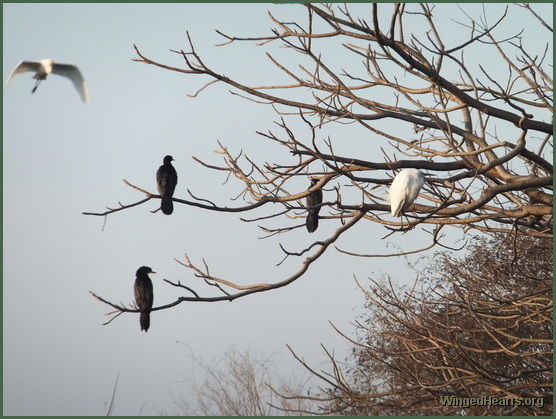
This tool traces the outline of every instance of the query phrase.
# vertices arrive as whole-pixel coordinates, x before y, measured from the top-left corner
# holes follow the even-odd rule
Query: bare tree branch
[[[203,170],[225,176],[225,182],[240,185],[240,192],[229,199],[242,202],[231,208],[194,192],[194,185],[186,185],[191,200],[173,196],[173,202],[215,212],[257,213],[240,218],[247,223],[257,221],[266,238],[286,234],[304,227],[297,221],[307,216],[306,198],[319,190],[326,196],[319,205],[321,222],[336,227],[327,240],[320,237],[303,250],[282,248],[284,260],[313,252],[293,275],[275,283],[242,285],[210,274],[206,264],[200,268],[189,261],[179,262],[219,296],[204,296],[196,288],[176,282],[166,281],[190,294],[157,309],[172,307],[184,301],[231,301],[244,296],[285,286],[298,279],[342,233],[363,218],[385,228],[388,234],[410,234],[412,228],[435,225],[430,241],[422,246],[421,252],[436,246],[449,248],[443,226],[460,228],[463,232],[501,232],[541,238],[553,238],[553,174],[552,155],[553,109],[551,55],[552,29],[528,4],[520,5],[538,25],[550,30],[545,42],[535,39],[534,47],[541,45],[539,51],[525,48],[523,28],[508,28],[510,5],[500,11],[489,25],[486,14],[475,20],[460,7],[461,16],[443,16],[441,5],[415,4],[373,4],[370,16],[358,16],[351,12],[357,5],[301,4],[307,17],[287,22],[270,15],[271,35],[240,37],[217,32],[225,38],[218,48],[239,42],[265,48],[266,60],[277,73],[264,74],[268,82],[254,84],[206,62],[188,31],[185,49],[170,50],[182,60],[182,67],[170,66],[147,57],[135,44],[136,61],[189,78],[197,74],[209,79],[190,96],[195,97],[211,86],[260,104],[273,106],[278,118],[272,129],[255,131],[263,140],[281,146],[282,155],[273,155],[261,162],[218,142],[219,165],[192,156]],[[425,184],[417,200],[404,213],[409,225],[389,216],[390,208],[387,190],[397,169],[414,168],[425,171]],[[83,214],[106,217],[161,197],[126,181],[127,185],[145,194],[146,198],[134,203]],[[444,32],[440,21],[451,17],[463,37]],[[477,58],[487,54],[498,61],[496,70]],[[270,48],[281,45],[289,55],[289,62]],[[355,257],[372,256],[354,249],[338,250]],[[337,129],[348,125],[361,136],[354,141],[351,131]],[[317,177],[319,181],[308,189],[309,177]],[[271,220],[282,220],[280,226],[267,227]],[[497,35],[501,29],[510,29],[510,36]],[[128,309],[100,300],[123,312]]]

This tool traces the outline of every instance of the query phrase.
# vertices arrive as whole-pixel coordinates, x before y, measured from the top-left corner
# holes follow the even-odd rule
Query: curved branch
[[[183,302],[211,302],[230,301],[253,294],[281,288],[293,282],[298,279],[307,271],[311,264],[324,254],[328,247],[332,244],[347,230],[353,226],[364,216],[365,212],[360,211],[348,222],[337,230],[326,240],[319,242],[319,249],[312,255],[306,258],[302,263],[301,267],[296,273],[280,282],[269,284],[265,284],[253,287],[238,293],[212,297],[201,297],[189,288],[182,285],[173,283],[165,280],[168,283],[174,286],[184,287],[197,296],[194,297],[180,297],[171,303],[156,307],[153,307],[151,311],[155,311],[167,309],[178,305]],[[131,309],[124,306],[113,303],[99,296],[91,291],[89,291],[92,296],[98,300],[114,308],[120,312],[139,313],[138,309]],[[196,274],[206,280],[216,280],[227,285],[232,284],[204,273],[190,264],[189,265],[181,264],[187,267],[195,270]]]

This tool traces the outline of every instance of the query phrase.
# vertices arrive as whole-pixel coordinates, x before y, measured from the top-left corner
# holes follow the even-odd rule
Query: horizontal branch
[[[328,247],[332,244],[346,231],[357,223],[366,213],[361,211],[345,224],[339,228],[326,240],[314,243],[319,246],[318,250],[312,255],[308,257],[302,262],[301,267],[296,273],[282,281],[276,283],[263,285],[233,294],[211,297],[201,297],[189,288],[186,289],[197,295],[194,297],[180,297],[172,303],[152,308],[152,311],[164,310],[178,305],[183,302],[209,302],[230,301],[249,295],[276,289],[283,287],[293,282],[299,278],[307,271],[311,264],[324,254]],[[111,302],[99,296],[91,291],[89,291],[92,296],[98,300],[112,307],[121,312],[138,313],[140,310],[125,307]],[[209,280],[214,279],[210,276],[206,275],[202,277]],[[166,280],[165,281],[174,286],[181,286]],[[201,272],[197,268],[196,272]]]
[[[406,168],[412,168],[439,171],[453,171],[467,168],[466,164],[462,161],[446,162],[434,162],[426,160],[400,160],[393,162],[374,162],[352,158],[343,157],[334,155],[319,153],[317,157],[327,160],[353,165],[360,166],[371,169],[380,170],[390,170]],[[314,155],[314,152],[302,150],[295,150],[290,153],[297,155]],[[390,183],[392,180],[387,180],[382,183]]]

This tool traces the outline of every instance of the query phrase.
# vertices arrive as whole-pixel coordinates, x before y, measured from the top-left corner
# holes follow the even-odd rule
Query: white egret
[[[393,181],[389,191],[391,204],[391,214],[396,218],[401,216],[408,208],[418,196],[420,190],[424,184],[424,176],[422,172],[416,169],[404,169],[398,173]]]
[[[46,79],[49,74],[55,74],[67,77],[71,80],[80,95],[83,102],[87,102],[89,98],[87,86],[77,66],[69,64],[62,64],[54,63],[52,59],[45,59],[38,62],[22,61],[16,66],[10,75],[4,86],[5,89],[13,77],[18,74],[31,71],[35,72],[33,78],[37,80],[32,92],[33,94],[38,87],[41,81]]]

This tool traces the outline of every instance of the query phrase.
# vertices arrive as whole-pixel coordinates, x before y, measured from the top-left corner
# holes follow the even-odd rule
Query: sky
[[[258,161],[292,161],[287,151],[255,134],[276,129],[277,116],[271,107],[258,105],[231,94],[226,86],[212,86],[195,98],[188,97],[210,79],[177,74],[133,61],[135,44],[149,58],[180,67],[184,63],[169,49],[188,49],[186,30],[206,62],[223,73],[254,84],[284,79],[265,57],[265,49],[247,43],[216,48],[223,40],[213,29],[240,36],[269,34],[268,9],[283,20],[303,19],[305,12],[301,6],[254,4],[3,4],[3,81],[19,61],[51,58],[60,63],[77,63],[89,87],[90,103],[83,104],[69,80],[51,75],[32,96],[32,73],[15,76],[3,95],[3,415],[104,415],[118,376],[114,415],[151,415],[176,410],[176,399],[191,397],[186,381],[202,382],[203,377],[192,358],[208,362],[221,358],[229,347],[272,355],[281,376],[303,376],[303,370],[287,351],[286,343],[313,366],[325,365],[323,346],[334,350],[337,359],[343,360],[351,348],[329,323],[353,337],[353,320],[364,311],[364,296],[354,280],[385,273],[402,284],[413,276],[403,258],[355,259],[330,249],[303,277],[285,288],[242,298],[230,303],[189,303],[152,314],[149,333],[140,332],[138,315],[125,313],[106,326],[110,308],[91,297],[90,290],[115,303],[132,303],[135,271],[144,264],[154,269],[155,306],[171,302],[182,294],[161,279],[178,280],[206,295],[213,293],[180,264],[186,254],[199,266],[205,260],[214,275],[243,284],[280,281],[299,269],[299,258],[277,266],[282,257],[279,244],[296,251],[330,235],[339,224],[324,221],[311,237],[303,229],[264,240],[257,224],[241,222],[242,214],[216,213],[176,204],[173,216],[151,213],[158,204],[154,201],[108,216],[105,226],[103,217],[83,216],[82,211],[101,212],[108,206],[136,202],[145,196],[123,184],[122,178],[155,194],[155,173],[166,153],[173,155],[180,180],[174,196],[187,199],[187,191],[232,207],[241,203],[229,200],[239,192],[238,183],[225,183],[225,175],[199,166],[192,155],[212,164],[222,164],[221,155],[214,153],[220,140],[235,155],[242,150]],[[362,223],[339,239],[338,246],[372,255],[420,248],[426,235],[421,230],[380,240],[387,232],[382,226]],[[331,127],[326,134],[346,136],[345,149],[358,148],[363,159],[376,156],[352,126]],[[288,64],[298,65],[286,52],[270,44],[269,49]],[[264,208],[251,217],[270,213]],[[452,240],[462,238],[456,230]],[[309,185],[300,182],[300,192]]]

